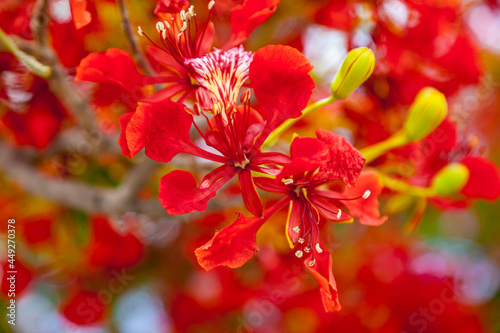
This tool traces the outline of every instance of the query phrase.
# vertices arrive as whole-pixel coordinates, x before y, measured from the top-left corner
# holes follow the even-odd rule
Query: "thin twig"
[[[35,41],[42,47],[47,47],[47,31],[48,17],[47,12],[48,4],[49,0],[37,0],[34,6],[32,17],[30,21],[30,25]]]
[[[120,10],[122,21],[123,26],[133,52],[136,59],[143,68],[148,75],[153,76],[155,73],[150,65],[147,61],[139,46],[137,36],[133,27],[130,21],[129,13],[124,0],[117,0]]]

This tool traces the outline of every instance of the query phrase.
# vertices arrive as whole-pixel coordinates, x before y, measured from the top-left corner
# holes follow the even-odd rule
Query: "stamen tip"
[[[143,36],[144,34],[140,26],[138,26],[138,31],[136,32],[140,35],[138,36]]]
[[[215,0],[211,0],[208,5],[208,10],[211,10],[215,4]]]
[[[362,197],[363,199],[367,199],[371,194],[371,191],[370,190],[366,190],[363,195]]]
[[[339,210],[336,217],[338,218],[336,219],[340,219],[342,214],[342,212],[340,208]]]
[[[165,26],[163,22],[157,22],[156,27],[157,31],[160,33],[161,33],[165,30]]]

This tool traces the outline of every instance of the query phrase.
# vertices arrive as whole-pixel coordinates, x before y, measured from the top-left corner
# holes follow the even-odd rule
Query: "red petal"
[[[89,24],[90,23],[92,18],[90,13],[87,9],[87,0],[70,0],[70,2],[71,12],[76,29],[79,29]]]
[[[121,130],[120,136],[118,142],[122,150],[122,154],[125,156],[130,158],[133,157],[130,150],[128,146],[126,135],[126,129],[134,113],[129,113],[122,115],[119,119],[119,123]]]
[[[162,205],[170,215],[176,215],[188,213],[196,211],[204,211],[207,207],[209,200],[216,195],[217,190],[239,172],[238,168],[231,167],[231,171],[227,172],[225,176],[214,182],[208,187],[202,188],[198,188],[195,180],[191,173],[180,170],[176,170],[169,173],[161,178],[158,197]]]
[[[330,253],[323,248],[322,254],[315,251],[315,264],[312,266],[307,265],[311,259],[311,256],[305,259],[304,263],[306,267],[318,282],[320,286],[320,292],[323,304],[326,312],[330,312],[339,311],[341,308],[338,298],[337,286],[332,271],[332,261]]]
[[[208,22],[206,28],[205,33],[204,35],[200,35],[200,37],[197,41],[199,47],[197,56],[199,57],[204,55],[207,54],[213,43],[213,42],[215,35],[215,28],[213,23],[212,22]]]
[[[299,158],[305,158],[320,162],[324,161],[328,158],[329,152],[328,147],[321,141],[317,139],[313,138],[296,138],[292,143],[290,147],[290,155],[292,159]]]
[[[232,268],[236,268],[240,267],[253,256],[258,249],[256,242],[256,233],[266,220],[280,209],[286,205],[288,199],[284,198],[263,213],[264,218],[255,217],[249,218],[242,215],[234,222],[221,230],[216,232],[213,238],[204,245],[195,250],[195,252],[198,262],[205,270],[209,270],[215,267],[223,265]]]
[[[164,13],[177,13],[189,6],[189,1],[187,0],[158,0],[157,6],[156,7],[154,11],[155,14]]]
[[[160,102],[166,99],[169,99],[179,94],[184,91],[187,91],[192,88],[190,85],[182,83],[175,83],[177,84],[172,84],[145,98],[140,99],[141,102],[149,103],[153,103]]]
[[[387,216],[380,217],[378,197],[382,191],[383,187],[376,173],[372,171],[363,171],[358,180],[357,186],[353,188],[346,188],[346,189],[342,196],[346,198],[350,198],[362,196],[366,190],[371,191],[370,196],[366,199],[361,199],[349,201],[343,201],[343,202],[353,216],[357,217],[362,224],[376,226],[380,225],[387,220]]]
[[[276,10],[279,0],[247,0],[242,4],[234,7],[231,13],[231,22],[233,33],[233,35],[226,48],[237,45],[245,41],[253,30],[269,18]]]
[[[299,178],[304,173],[309,171],[313,171],[320,168],[322,164],[321,162],[312,160],[307,158],[294,158],[291,163],[286,164],[278,175],[276,179],[280,180],[284,178],[291,177],[293,176],[295,179]]]
[[[297,50],[289,46],[277,45],[271,45],[260,49],[255,53],[253,61],[250,66],[249,76],[253,86],[255,95],[262,106],[267,122],[266,127],[261,135],[258,139],[256,145],[258,148],[273,129],[286,119],[299,117],[302,110],[306,107],[315,84],[308,74],[312,67],[308,60]]]
[[[130,152],[130,156],[134,156],[142,147],[146,148],[146,155],[155,160],[167,163],[176,155],[181,152],[189,153],[204,158],[223,163],[228,159],[205,151],[194,144],[189,137],[189,133],[192,122],[192,116],[185,111],[183,104],[177,103],[170,100],[166,100],[158,103],[140,105],[130,120],[126,128],[126,139],[128,148]]]
[[[246,207],[254,216],[258,217],[262,217],[263,211],[263,206],[254,184],[250,170],[244,170],[239,173],[239,178],[243,200]]]
[[[302,219],[302,212],[301,205],[299,200],[289,200],[289,209],[286,226],[287,238],[289,242],[290,247],[293,248],[297,241],[299,237],[299,233],[292,230],[297,227],[300,227]]]
[[[256,186],[263,190],[274,193],[286,194],[287,195],[291,193],[291,190],[289,186],[285,185],[281,182],[277,181],[273,178],[263,177],[254,177],[254,182]]]
[[[149,105],[140,105],[132,115],[124,130],[122,126],[122,131],[121,136],[123,136],[123,132],[125,129],[125,137],[127,142],[127,146],[130,153],[130,157],[135,156],[145,145],[147,141],[147,136],[149,127],[150,117]],[[126,118],[122,119],[125,123]],[[176,155],[174,154],[172,157]]]
[[[141,87],[158,83],[162,83],[177,79],[165,77],[150,77],[140,74],[137,70],[132,58],[125,52],[119,49],[111,48],[104,52],[90,54],[81,61],[76,74],[75,81],[87,81],[101,83],[111,83],[119,85],[130,93],[137,100],[143,97],[138,91]]]
[[[500,171],[497,165],[488,159],[483,157],[468,157],[461,161],[469,170],[470,174],[469,179],[467,183],[461,192],[470,198],[479,198],[491,200],[497,200],[500,196]]]
[[[311,196],[310,198],[311,202],[318,210],[321,215],[325,217],[329,220],[335,222],[352,222],[352,217],[344,211],[341,210],[341,214],[340,217],[336,217],[339,211],[339,208],[330,202],[323,199],[318,196]]]
[[[354,186],[365,163],[365,159],[358,150],[351,145],[344,137],[325,130],[320,129],[316,131],[317,137],[327,145],[330,155],[318,174],[314,179],[339,180],[350,186]]]
[[[260,152],[252,159],[251,164],[257,165],[266,164],[276,164],[281,165],[292,162],[291,161],[291,159],[287,156],[281,153],[273,152]]]

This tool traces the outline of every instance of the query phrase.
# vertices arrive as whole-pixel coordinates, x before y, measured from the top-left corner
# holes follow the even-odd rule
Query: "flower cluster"
[[[10,0],[0,5],[0,124],[1,218],[16,221],[18,248],[16,262],[18,294],[56,292],[54,307],[75,325],[96,325],[109,319],[145,283],[161,298],[177,332],[234,330],[234,311],[239,311],[248,331],[421,331],[428,326],[440,332],[450,327],[469,332],[483,331],[483,325],[471,305],[487,301],[498,291],[500,269],[494,262],[496,232],[487,232],[493,213],[474,203],[480,200],[495,202],[500,198],[500,170],[494,161],[498,156],[500,90],[495,82],[498,53],[491,43],[499,6],[483,0],[470,3],[408,0],[346,0],[281,2],[277,0],[113,0]],[[445,235],[470,239],[459,244],[474,255],[440,253],[434,261],[428,234],[437,236],[443,249]],[[443,298],[443,290],[455,293],[463,269],[489,280],[481,290]],[[2,297],[8,297],[10,284],[6,277],[14,254],[2,258]],[[255,328],[249,319],[264,298],[266,314]],[[437,298],[444,306],[438,319],[431,319],[414,308],[436,310]],[[492,20],[482,31],[475,20],[483,16]],[[476,242],[488,249],[471,249]],[[440,264],[451,257],[452,265]],[[481,258],[480,270],[473,264]]]
[[[334,222],[351,222],[354,215],[364,224],[378,225],[386,220],[379,215],[377,197],[382,187],[373,173],[365,173],[361,186],[355,187],[366,159],[345,139],[329,131],[318,130],[316,138],[296,138],[292,143],[289,156],[278,152],[264,151],[263,146],[271,133],[289,120],[300,117],[307,105],[315,85],[309,74],[312,67],[307,59],[297,50],[288,46],[270,45],[253,52],[245,51],[242,45],[208,51],[214,32],[210,21],[199,29],[193,6],[185,5],[158,15],[162,20],[156,26],[163,47],[151,39],[139,27],[139,35],[144,36],[154,45],[153,52],[158,59],[169,59],[160,63],[174,69],[179,76],[160,76],[151,78],[148,83],[167,83],[167,87],[152,95],[141,99],[136,110],[120,117],[121,134],[119,142],[126,157],[133,157],[144,148],[147,157],[168,164],[178,153],[186,153],[221,165],[205,175],[198,185],[192,173],[182,170],[173,170],[161,178],[158,197],[167,213],[174,215],[206,210],[210,200],[222,186],[237,176],[239,181],[242,198],[246,208],[254,217],[241,216],[232,224],[217,233],[211,241],[195,251],[200,264],[205,270],[221,265],[238,268],[252,257],[257,248],[255,239],[258,229],[270,217],[287,205],[290,213],[284,229],[297,258],[301,258],[320,284],[325,310],[332,311],[340,309],[335,282],[333,278],[331,256],[321,242],[320,229],[323,224],[321,217]],[[125,60],[126,55],[111,50],[104,54],[91,55],[84,60],[79,68],[78,80],[92,79],[99,82],[118,80],[122,87],[132,82],[123,76],[124,71],[110,73],[106,61],[112,58]],[[366,62],[344,73],[347,79],[337,84],[339,89],[353,89],[367,79],[373,69],[372,52]],[[265,209],[256,187],[265,191],[286,196],[271,207]],[[340,191],[330,191],[327,186],[336,180],[344,186]],[[355,73],[365,71],[367,65],[370,71],[359,78],[349,78]],[[194,104],[185,104],[192,91],[196,91]],[[193,128],[200,139],[195,141],[189,136]],[[170,97],[181,95],[175,102]],[[208,6],[209,12],[215,3],[211,2]],[[229,40],[229,46],[233,44],[236,37]],[[137,81],[145,79],[137,73]],[[364,58],[354,57],[358,63]],[[352,88],[341,88],[349,84]]]

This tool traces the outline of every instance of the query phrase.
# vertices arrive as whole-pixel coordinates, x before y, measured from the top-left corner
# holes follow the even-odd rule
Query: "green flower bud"
[[[424,87],[417,95],[408,112],[404,126],[404,130],[407,138],[410,141],[420,141],[426,137],[440,125],[447,115],[447,104],[445,96],[437,90],[431,87]]]
[[[435,193],[440,196],[449,196],[458,193],[466,184],[469,178],[470,173],[468,168],[464,165],[460,163],[451,163],[443,168],[433,177],[431,186]]]
[[[344,99],[350,95],[353,91],[367,80],[373,72],[375,64],[375,58],[372,50],[364,47],[351,50],[346,57],[340,69],[331,85],[332,94],[335,99]]]

